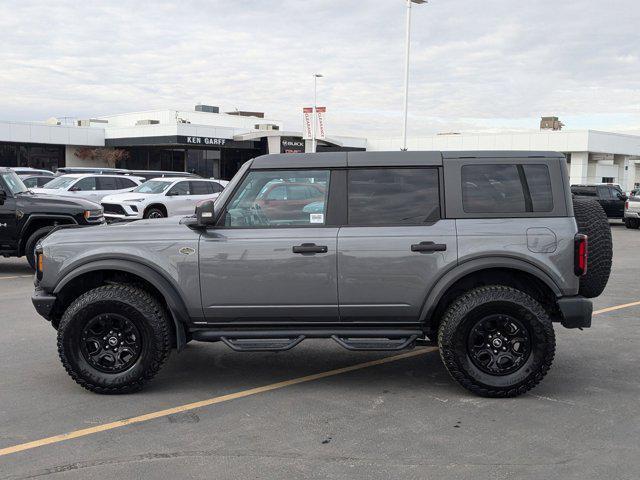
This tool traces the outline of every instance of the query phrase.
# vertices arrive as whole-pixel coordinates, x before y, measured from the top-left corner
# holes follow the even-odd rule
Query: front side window
[[[149,180],[133,190],[134,192],[152,194],[159,194],[164,192],[171,185],[171,181]]]
[[[96,181],[95,177],[86,177],[81,179],[73,185],[72,190],[75,191],[94,191],[97,189],[96,185]]]
[[[189,182],[187,181],[182,181],[184,182],[179,182],[171,188],[167,194],[167,195],[176,196],[181,196],[190,195]]]
[[[356,169],[348,171],[348,225],[417,225],[434,222],[440,218],[439,182],[437,169],[431,168],[376,168],[372,169]]]
[[[47,183],[46,188],[49,189],[65,189],[67,188],[76,181],[76,177],[60,176]]]
[[[231,199],[225,212],[224,221],[225,226],[250,228],[257,227],[323,226],[326,221],[326,209],[329,181],[329,170],[302,170],[300,171],[253,171],[249,173]],[[300,191],[306,192],[300,195]]]

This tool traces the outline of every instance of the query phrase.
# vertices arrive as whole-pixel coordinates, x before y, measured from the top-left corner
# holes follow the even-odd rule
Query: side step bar
[[[393,351],[412,347],[418,337],[422,336],[422,331],[405,329],[335,329],[328,330],[316,329],[291,330],[255,330],[251,331],[243,330],[234,331],[226,330],[197,330],[191,333],[194,340],[211,342],[220,341],[235,351],[244,352],[275,351],[286,351],[298,345],[306,338],[331,338],[344,348],[353,351]]]

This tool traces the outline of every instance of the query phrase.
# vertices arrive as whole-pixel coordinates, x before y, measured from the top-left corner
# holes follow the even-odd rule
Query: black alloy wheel
[[[129,319],[121,315],[108,313],[99,315],[90,320],[83,329],[81,337],[81,351],[84,358],[94,369],[105,373],[120,373],[125,371],[135,364],[142,351],[142,337],[136,325]]]
[[[482,317],[470,329],[467,343],[468,353],[473,363],[483,372],[493,375],[506,375],[514,372],[525,364],[531,352],[531,339],[528,331],[521,321],[509,315],[494,314]]]

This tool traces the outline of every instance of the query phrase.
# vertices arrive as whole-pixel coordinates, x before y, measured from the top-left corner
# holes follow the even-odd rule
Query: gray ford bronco
[[[444,365],[456,381],[476,394],[494,397],[517,396],[537,385],[550,368],[555,352],[554,322],[571,329],[590,327],[593,306],[588,298],[599,295],[607,284],[612,258],[611,232],[602,208],[591,200],[572,198],[565,158],[562,154],[543,152],[353,152],[345,153],[268,155],[246,162],[217,200],[197,205],[195,216],[133,222],[129,224],[54,231],[37,246],[38,266],[33,302],[37,311],[57,329],[59,355],[68,374],[82,386],[97,393],[124,393],[139,389],[158,372],[173,347],[180,351],[190,341],[222,342],[237,352],[286,351],[308,338],[330,338],[349,350],[401,350],[427,338],[438,343]]]

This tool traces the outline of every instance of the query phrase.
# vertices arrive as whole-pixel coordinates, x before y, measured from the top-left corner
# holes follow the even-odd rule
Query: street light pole
[[[407,151],[407,134],[408,112],[409,81],[410,51],[411,29],[411,15],[412,3],[419,4],[427,3],[427,0],[406,0],[407,7],[406,24],[406,39],[405,62],[404,96],[403,123],[402,138],[403,136],[402,150]]]
[[[323,75],[317,73],[313,75],[314,79],[314,99],[312,117],[312,153],[316,153],[317,147],[316,129],[317,119],[317,79],[323,77]]]

